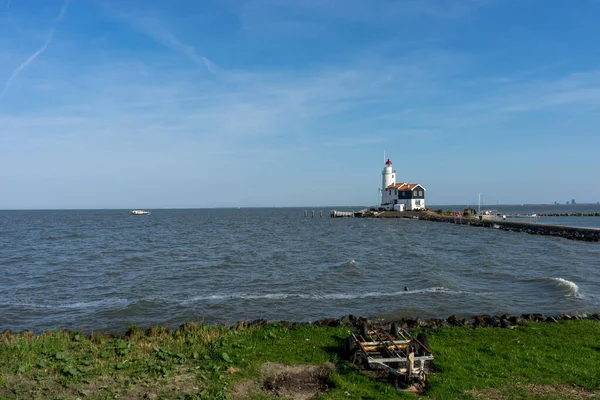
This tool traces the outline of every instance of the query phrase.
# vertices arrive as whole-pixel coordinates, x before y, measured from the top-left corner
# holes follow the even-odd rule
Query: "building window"
[[[416,200],[415,202],[416,206],[420,206],[421,204],[421,200]]]

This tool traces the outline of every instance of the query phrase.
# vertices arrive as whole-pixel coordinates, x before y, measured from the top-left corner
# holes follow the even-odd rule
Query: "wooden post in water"
[[[307,215],[307,210],[304,210],[304,217],[307,217],[308,213]]]
[[[314,210],[312,210],[312,218],[314,218],[315,214]]]
[[[320,210],[320,217],[323,218],[323,210]]]

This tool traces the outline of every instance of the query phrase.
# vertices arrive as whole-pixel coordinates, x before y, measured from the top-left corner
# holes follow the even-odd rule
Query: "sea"
[[[42,331],[59,329],[122,334],[133,324],[141,328],[164,326],[175,328],[189,320],[210,325],[257,319],[309,322],[324,318],[335,318],[350,314],[372,318],[397,319],[402,317],[443,318],[453,315],[468,317],[481,314],[564,313],[600,312],[600,243],[568,240],[562,238],[411,219],[329,218],[329,209],[358,211],[358,207],[203,209],[154,209],[150,215],[131,215],[128,210],[38,210],[0,211],[0,329]],[[505,214],[550,213],[600,213],[600,205],[539,205],[497,206],[492,207]],[[600,217],[540,217],[533,222],[600,228]],[[465,206],[441,206],[435,208],[462,210]]]

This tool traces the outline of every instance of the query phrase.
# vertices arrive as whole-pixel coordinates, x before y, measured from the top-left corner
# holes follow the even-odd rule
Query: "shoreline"
[[[536,314],[490,316],[482,315],[467,319],[456,316],[441,320],[403,317],[401,325],[412,326],[426,342],[433,356],[433,370],[428,371],[425,384],[411,386],[415,398],[398,389],[406,388],[390,373],[360,362],[345,345],[353,328],[364,329],[365,322],[390,334],[394,328],[387,322],[352,316],[319,320],[311,323],[268,322],[264,320],[244,321],[228,325],[208,326],[190,322],[173,329],[158,326],[145,331],[132,326],[125,335],[71,332],[65,330],[49,331],[37,336],[28,330],[17,334],[5,330],[0,337],[0,398],[21,399],[63,398],[70,399],[142,398],[147,399],[268,399],[276,397],[300,400],[310,398],[346,399],[350,398],[393,399],[419,398],[425,399],[486,398],[595,398],[600,394],[600,357],[596,345],[600,327],[600,314],[562,314],[552,317]]]
[[[174,332],[183,328],[190,324],[194,324],[208,328],[236,330],[254,327],[259,329],[275,325],[290,329],[304,326],[327,327],[345,327],[358,329],[363,323],[370,327],[382,327],[387,326],[394,322],[401,328],[409,330],[416,329],[423,330],[458,327],[477,328],[512,328],[528,322],[556,323],[561,321],[578,320],[585,320],[600,321],[600,312],[592,313],[564,313],[552,315],[548,315],[541,313],[528,313],[516,315],[510,314],[493,315],[483,314],[467,317],[452,315],[446,318],[435,318],[405,317],[397,319],[388,319],[356,316],[351,314],[336,318],[324,318],[309,322],[296,322],[284,320],[270,321],[261,318],[257,319],[238,321],[230,323],[210,324],[205,324],[194,321],[188,321],[175,328],[170,328],[166,325],[157,325],[142,329],[136,325],[129,325],[126,331],[122,334],[111,332],[90,331],[89,336],[98,335],[113,338],[129,337],[134,333],[144,332],[149,335],[158,330]],[[31,330],[14,331],[5,328],[0,334],[0,341],[12,335],[26,335],[41,336],[53,332],[59,332],[76,333],[86,336],[82,330],[70,330],[62,328],[46,330],[38,333]]]

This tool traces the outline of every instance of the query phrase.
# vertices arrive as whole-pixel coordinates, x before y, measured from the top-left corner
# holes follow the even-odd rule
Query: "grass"
[[[582,396],[586,393],[597,392],[595,396],[600,399],[600,342],[600,324],[596,321],[565,321],[556,324],[534,323],[513,329],[490,328],[470,329],[453,328],[436,330],[429,335],[432,349],[436,357],[436,373],[431,377],[428,395],[433,398],[473,398],[472,391],[493,388],[505,394],[505,398],[547,398],[566,398],[562,393],[557,397],[549,390],[545,393],[529,393],[528,387],[548,387],[579,388]]]
[[[331,328],[302,325],[290,329],[280,324],[231,330],[224,327],[210,327],[189,323],[174,331],[163,328],[153,328],[144,333],[133,326],[125,336],[116,338],[99,335],[85,335],[79,332],[51,331],[38,336],[27,332],[17,334],[5,333],[0,339],[0,399],[83,399],[132,398],[165,399],[271,399],[277,390],[264,390],[265,382],[300,380],[310,376],[328,388],[319,399],[397,399],[416,398],[413,394],[397,391],[385,382],[368,377],[358,368],[342,359],[341,350],[348,331],[346,327]],[[443,328],[429,331],[428,336],[435,359],[435,372],[428,378],[426,394],[418,397],[437,399],[566,399],[600,398],[600,325],[599,321],[581,320],[555,323],[532,323],[512,329],[490,328]],[[318,373],[311,365],[322,366]]]

